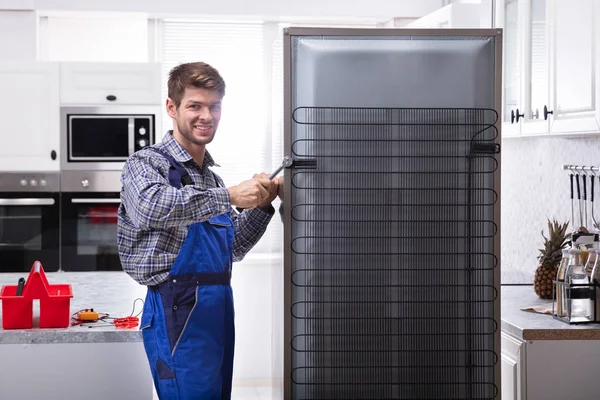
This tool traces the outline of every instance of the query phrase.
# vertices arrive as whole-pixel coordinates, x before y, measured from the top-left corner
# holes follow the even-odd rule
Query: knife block
[[[70,300],[73,296],[71,284],[49,284],[40,261],[36,261],[32,266],[21,296],[16,295],[18,285],[4,285],[0,291],[0,299],[2,303],[2,329],[31,329],[33,325],[33,300],[40,299],[40,328],[65,328],[69,326],[70,316]]]

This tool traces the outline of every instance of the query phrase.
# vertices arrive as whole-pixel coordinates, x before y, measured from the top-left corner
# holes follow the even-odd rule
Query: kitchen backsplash
[[[562,164],[587,165],[600,165],[600,137],[569,138],[533,137],[531,138],[506,139],[502,141],[501,162],[502,173],[501,190],[501,236],[502,240],[501,259],[502,284],[510,284],[519,283],[532,284],[535,271],[538,265],[537,255],[543,243],[542,230],[547,234],[547,218],[555,218],[561,222],[571,220],[571,209],[569,173],[562,170]],[[600,200],[600,189],[597,180],[595,187],[596,199]],[[595,215],[600,217],[600,203],[595,208]],[[575,201],[575,218],[578,222],[577,202]]]

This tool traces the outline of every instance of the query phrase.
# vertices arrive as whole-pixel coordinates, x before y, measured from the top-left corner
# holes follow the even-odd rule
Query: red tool
[[[139,318],[134,316],[128,316],[130,317],[120,318],[115,318],[113,322],[116,328],[134,328],[138,326]]]

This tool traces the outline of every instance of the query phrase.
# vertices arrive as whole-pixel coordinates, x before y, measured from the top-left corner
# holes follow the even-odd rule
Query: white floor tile
[[[232,400],[260,400],[258,392],[255,387],[236,387],[234,386],[232,390]]]

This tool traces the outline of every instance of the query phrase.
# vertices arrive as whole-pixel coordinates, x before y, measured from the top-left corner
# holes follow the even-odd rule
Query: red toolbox
[[[33,300],[40,299],[40,328],[65,328],[69,326],[70,318],[70,301],[73,296],[71,284],[49,284],[40,261],[36,261],[33,265],[23,287],[21,295],[17,296],[18,285],[3,285],[0,291],[0,299],[2,303],[2,329],[30,329],[33,325]]]

